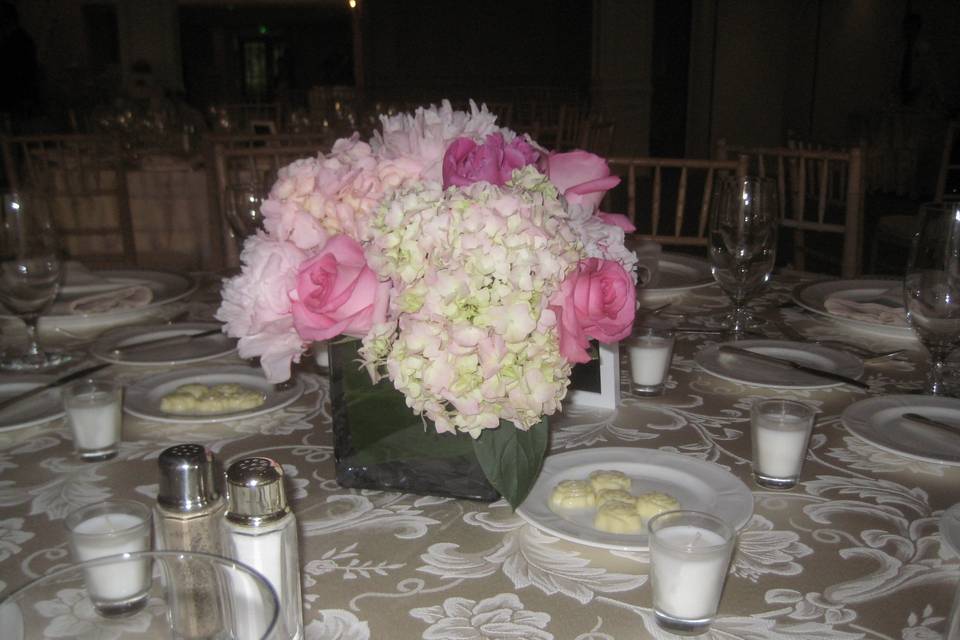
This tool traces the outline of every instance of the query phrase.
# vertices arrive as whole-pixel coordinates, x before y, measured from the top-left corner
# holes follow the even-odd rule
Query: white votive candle
[[[81,458],[87,460],[101,460],[116,456],[121,439],[122,425],[122,386],[114,381],[89,379],[78,381],[63,389],[63,400],[68,422],[73,436],[75,449]]]
[[[773,488],[788,488],[794,486],[799,478],[805,456],[814,418],[814,410],[807,405],[790,400],[773,399],[756,401],[751,408],[751,427],[753,450],[753,469],[756,482],[762,486]]]
[[[653,604],[659,625],[669,630],[689,633],[704,630],[715,617],[727,572],[734,542],[733,532],[723,521],[709,514],[693,511],[673,511],[658,515],[649,522]]]
[[[634,392],[641,395],[658,395],[663,393],[665,381],[671,365],[674,343],[674,336],[667,328],[645,327],[640,329],[627,343],[629,354],[631,376]]]
[[[150,509],[138,502],[130,501],[106,501],[83,507],[72,512],[65,518],[73,557],[80,562],[129,553],[149,550],[152,530]],[[86,586],[89,594],[95,605],[109,609],[123,608],[140,599],[150,588],[151,568],[148,560],[119,560],[85,569]]]
[[[324,341],[325,342],[314,342],[313,349],[314,359],[317,366],[324,371],[329,369],[329,348],[328,343]]]

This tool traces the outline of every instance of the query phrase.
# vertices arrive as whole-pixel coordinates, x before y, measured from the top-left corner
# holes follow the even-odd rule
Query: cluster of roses
[[[262,208],[266,231],[248,239],[242,253],[242,274],[226,282],[218,316],[230,334],[238,337],[241,357],[259,357],[270,381],[284,380],[309,343],[346,335],[364,338],[361,353],[374,379],[385,372],[415,410],[434,421],[439,431],[464,430],[475,435],[505,419],[524,429],[557,410],[568,386],[571,363],[587,361],[589,339],[612,342],[629,335],[635,311],[634,255],[623,246],[624,232],[633,230],[624,217],[597,211],[604,193],[618,183],[603,159],[585,152],[547,153],[530,140],[498,126],[485,108],[457,113],[447,104],[383,120],[383,127],[368,144],[355,137],[338,141],[329,155],[300,160],[283,169]]]

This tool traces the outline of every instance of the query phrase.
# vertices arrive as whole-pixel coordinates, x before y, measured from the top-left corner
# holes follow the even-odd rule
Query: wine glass
[[[241,251],[246,237],[254,234],[262,227],[263,217],[261,211],[263,199],[261,185],[255,182],[228,187],[227,220],[230,226],[232,234],[238,245],[238,251]]]
[[[933,395],[945,395],[944,374],[945,362],[950,353],[960,344],[960,202],[924,205],[920,210],[917,231],[914,236],[904,282],[904,296],[907,320],[931,356],[924,392]]]
[[[67,354],[43,351],[38,345],[36,331],[38,319],[56,298],[61,278],[61,261],[59,256],[57,238],[49,216],[42,208],[29,207],[18,194],[4,194],[0,236],[0,303],[24,321],[27,331],[27,348],[22,354],[11,356],[6,354],[0,364],[0,368],[26,371],[43,369],[59,365],[71,359]]]
[[[746,309],[747,302],[769,279],[774,266],[778,217],[778,195],[776,183],[772,179],[740,176],[732,176],[720,180],[713,198],[711,211],[709,252],[713,277],[732,301],[733,309],[728,318],[728,327],[735,337],[742,336],[753,320]]]

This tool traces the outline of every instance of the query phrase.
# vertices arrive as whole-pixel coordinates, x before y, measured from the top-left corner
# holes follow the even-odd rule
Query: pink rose
[[[390,285],[386,282],[380,282],[377,276],[367,265],[361,246],[353,239],[343,234],[331,238],[318,254],[301,264],[296,277],[296,288],[290,295],[294,328],[304,340],[326,340],[341,334],[364,336],[374,324],[385,321]]]
[[[630,221],[628,217],[622,214],[610,213],[598,211],[596,216],[605,223],[621,228],[626,233],[633,233],[636,229],[635,225]]]
[[[513,170],[536,162],[539,155],[524,139],[517,137],[507,145],[501,133],[494,133],[487,136],[481,146],[468,137],[459,137],[451,143],[444,154],[442,170],[444,188],[451,186],[467,186],[476,182],[483,181],[499,186],[510,180]]]
[[[629,335],[632,329],[635,311],[635,290],[633,280],[618,262],[593,258],[580,261],[576,270],[569,273],[558,291],[551,300],[551,307],[556,313],[561,355],[571,362],[586,362],[590,360],[587,350],[591,337],[605,343],[618,341]]]
[[[621,178],[610,175],[610,170],[606,160],[594,154],[580,150],[563,153],[552,153],[547,157],[546,168],[547,176],[571,204],[580,205],[591,210],[596,210],[603,198],[605,192],[619,184]]]

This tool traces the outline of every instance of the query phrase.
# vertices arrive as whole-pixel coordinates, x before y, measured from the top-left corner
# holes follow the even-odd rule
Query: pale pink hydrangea
[[[394,283],[393,312],[399,320],[393,336],[380,329],[374,339],[365,339],[362,353],[369,368],[384,367],[394,386],[405,394],[408,406],[432,420],[440,432],[459,430],[478,436],[482,429],[497,427],[502,418],[525,430],[559,409],[569,383],[570,363],[560,354],[555,314],[548,306],[549,299],[583,255],[562,204],[543,176],[530,166],[517,171],[517,179],[500,188],[484,182],[445,191],[427,188],[398,191],[384,203],[373,222],[374,238],[367,252],[370,267]]]
[[[215,316],[223,323],[225,332],[239,338],[238,351],[242,358],[260,357],[262,366],[268,379],[275,382],[289,379],[291,361],[298,361],[304,347],[303,341],[294,329],[289,292],[295,288],[298,265],[305,259],[306,254],[290,242],[275,239],[261,233],[251,237],[246,241],[241,257],[243,268],[241,274],[226,281],[222,291],[222,303]]]

